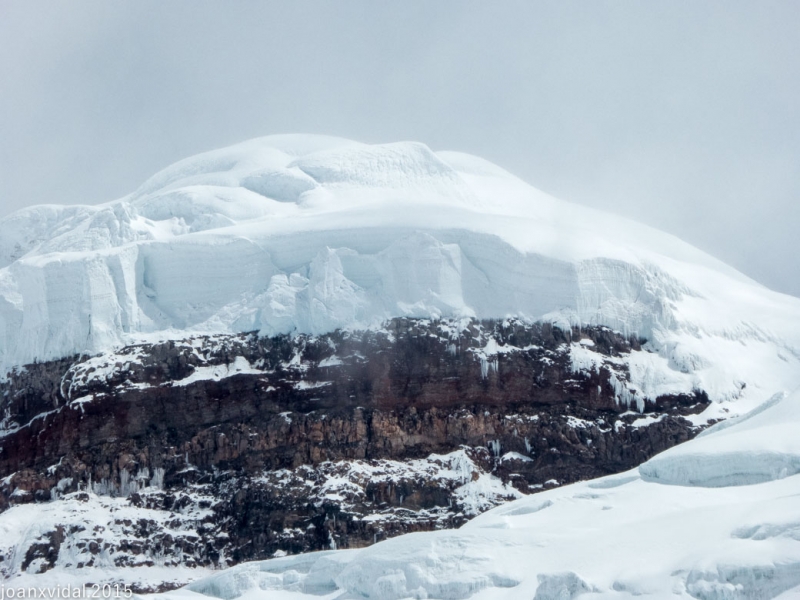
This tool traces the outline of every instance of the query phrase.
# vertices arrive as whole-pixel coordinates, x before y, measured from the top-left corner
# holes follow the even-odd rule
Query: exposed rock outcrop
[[[53,525],[7,549],[0,569],[47,570],[62,556],[73,556],[76,566],[153,564],[216,565],[330,547],[357,547],[404,532],[458,526],[471,516],[507,500],[548,487],[627,470],[698,432],[686,416],[700,412],[709,402],[702,391],[646,401],[625,385],[628,377],[621,356],[643,351],[642,342],[603,328],[562,330],[549,324],[394,319],[380,330],[266,338],[251,334],[209,337],[132,346],[98,357],[77,357],[31,365],[10,374],[1,386],[4,417],[0,456],[0,508],[42,502],[42,518]],[[573,352],[593,352],[592,368],[576,368]],[[10,553],[22,553],[24,561],[10,561]]]

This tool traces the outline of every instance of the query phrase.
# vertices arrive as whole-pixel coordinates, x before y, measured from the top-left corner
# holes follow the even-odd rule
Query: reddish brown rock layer
[[[546,325],[471,322],[464,328],[433,322],[396,319],[381,331],[263,339],[251,334],[126,348],[104,361],[79,357],[28,366],[2,383],[5,435],[0,444],[0,509],[21,502],[45,502],[73,493],[69,501],[80,502],[80,490],[129,496],[129,502],[145,509],[180,512],[181,505],[201,502],[189,491],[201,489],[210,512],[200,529],[187,536],[166,535],[146,522],[130,534],[129,548],[116,550],[121,558],[154,550],[185,564],[216,564],[223,553],[229,561],[263,558],[279,550],[294,552],[336,546],[359,546],[406,531],[457,526],[468,517],[454,492],[457,486],[413,476],[363,484],[363,494],[339,501],[309,495],[315,478],[327,477],[328,461],[409,461],[466,448],[478,475],[489,472],[523,493],[629,469],[697,433],[683,415],[701,411],[708,401],[702,393],[659,398],[645,409],[663,418],[645,427],[629,426],[637,417],[615,399],[611,367],[577,374],[570,367],[569,343],[584,338],[603,357],[641,351],[640,342],[601,328],[565,331]],[[44,557],[49,565],[65,532],[57,528],[26,561]],[[490,337],[504,350],[486,353]],[[270,476],[284,468],[283,479]],[[152,483],[146,494],[137,489]]]

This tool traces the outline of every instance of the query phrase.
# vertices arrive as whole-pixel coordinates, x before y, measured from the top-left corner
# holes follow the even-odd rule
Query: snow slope
[[[648,354],[630,365],[630,385],[645,396],[704,389],[714,401],[742,400],[732,412],[741,413],[775,393],[800,384],[800,300],[770,291],[678,239],[631,221],[551,198],[483,159],[454,152],[434,152],[419,142],[370,145],[321,136],[290,135],[261,138],[183,160],[158,173],[127,197],[99,206],[39,206],[21,210],[0,221],[0,369],[81,352],[95,353],[144,339],[186,337],[187,332],[323,332],[342,327],[372,327],[393,316],[502,318],[508,316],[575,324],[600,324],[649,339]]]
[[[310,554],[240,565],[197,581],[177,592],[165,595],[170,599],[233,598],[366,598],[388,600],[419,598],[492,600],[507,599],[561,600],[579,597],[588,600],[642,598],[721,600],[800,598],[800,474],[783,466],[800,462],[796,431],[800,412],[799,391],[788,398],[781,395],[753,415],[667,451],[637,469],[621,474],[551,490],[498,507],[473,519],[460,529],[406,535],[360,550]]]

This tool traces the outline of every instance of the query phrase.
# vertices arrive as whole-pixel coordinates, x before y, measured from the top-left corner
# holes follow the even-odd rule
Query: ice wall
[[[163,241],[150,240],[95,252],[50,253],[13,262],[4,272],[0,312],[4,333],[3,358],[6,363],[52,358],[79,351],[96,352],[123,342],[131,334],[188,329],[218,332],[260,330],[267,335],[295,331],[318,333],[349,326],[374,326],[391,317],[479,316],[483,318],[522,315],[533,320],[557,312],[579,322],[600,323],[648,336],[655,327],[669,325],[673,319],[666,302],[682,293],[680,287],[667,285],[646,290],[650,272],[620,261],[598,259],[576,264],[518,251],[500,239],[470,232],[414,231],[388,228],[371,232],[381,240],[377,250],[360,248],[357,232],[339,237],[303,233],[262,241],[239,236],[184,237]]]
[[[394,316],[547,319],[573,325],[598,324],[647,338],[670,370],[702,374],[694,383],[720,388],[719,398],[734,398],[745,382],[757,391],[760,384],[744,365],[741,377],[726,370],[719,349],[728,341],[753,345],[753,360],[772,362],[780,354],[787,367],[778,366],[778,385],[788,385],[797,379],[788,374],[800,361],[800,301],[771,292],[675,238],[640,225],[548,197],[486,161],[458,153],[436,153],[419,143],[369,145],[318,136],[273,136],[184,160],[155,175],[130,196],[101,206],[62,207],[51,205],[25,209],[0,221],[0,364],[1,368],[82,352],[95,353],[145,336],[180,337],[186,331],[222,332],[258,330],[265,334],[326,331],[341,327],[373,327]]]

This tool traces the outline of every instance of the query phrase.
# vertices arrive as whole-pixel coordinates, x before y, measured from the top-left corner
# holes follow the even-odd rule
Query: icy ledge
[[[762,407],[732,422],[722,423],[702,434],[690,444],[676,447],[657,456],[639,467],[639,471],[646,480],[669,484],[711,487],[720,487],[750,485],[790,477],[800,473],[800,395],[796,394],[789,400],[784,393],[778,393]]]

